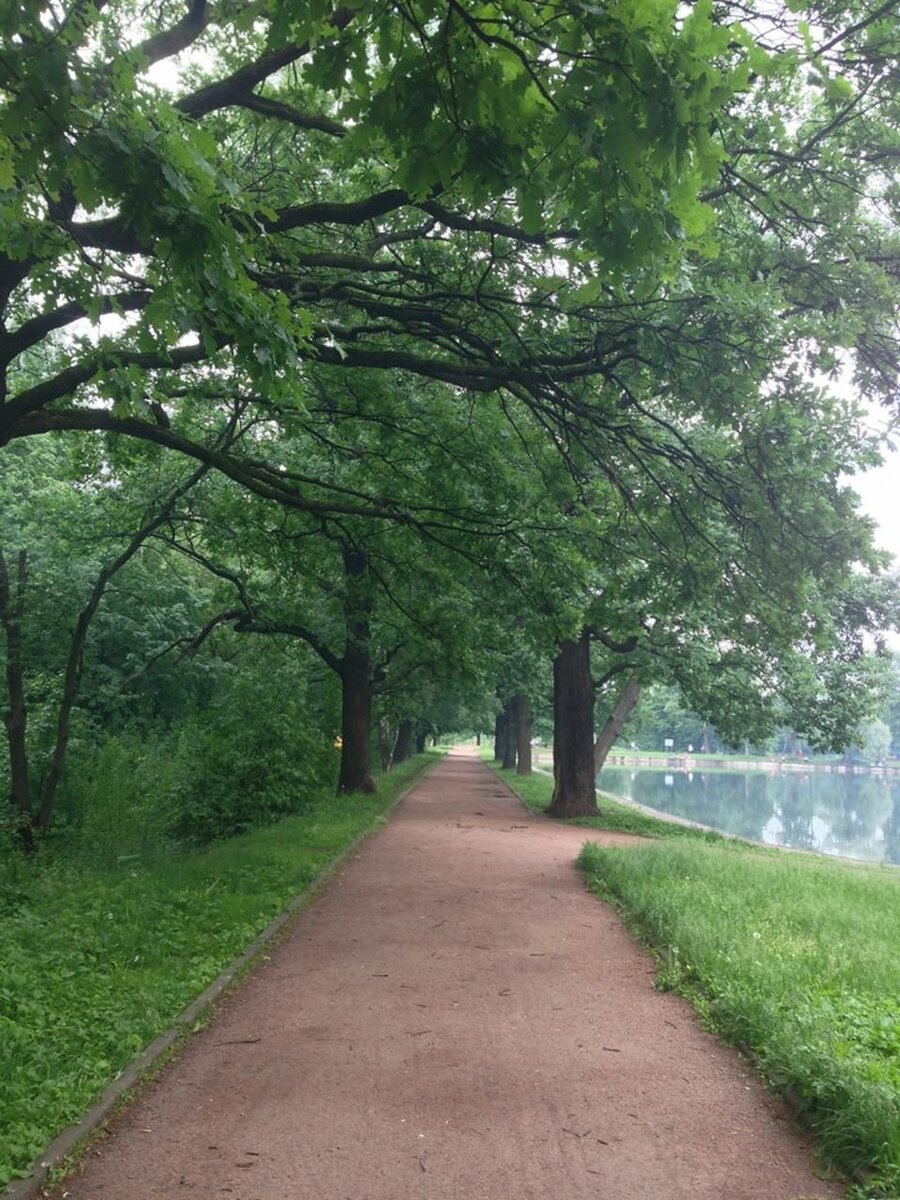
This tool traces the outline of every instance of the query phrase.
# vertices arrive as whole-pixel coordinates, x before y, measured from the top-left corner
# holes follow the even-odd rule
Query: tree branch
[[[19,419],[38,412],[54,401],[71,398],[77,389],[103,371],[136,365],[145,370],[172,369],[205,361],[211,356],[201,343],[175,347],[163,352],[138,352],[98,353],[86,361],[72,365],[50,378],[19,393],[0,407],[0,447],[8,440],[4,433],[4,428],[11,428]]]
[[[207,27],[213,14],[206,0],[190,0],[187,11],[180,21],[168,29],[151,36],[135,46],[131,52],[146,60],[147,67],[172,56],[191,45]]]
[[[302,113],[286,104],[270,98],[251,93],[238,98],[235,103],[239,106],[255,112],[263,116],[282,120],[299,128],[320,131],[336,137],[346,137],[347,130],[343,125],[322,113],[314,114]]]
[[[252,93],[253,89],[271,75],[308,54],[312,44],[306,42],[301,44],[289,45],[264,55],[234,72],[224,79],[204,87],[177,101],[175,107],[185,115],[195,119],[232,104],[239,104]],[[355,16],[354,10],[349,8],[338,8],[332,15],[329,24],[339,31],[343,30]]]
[[[63,328],[77,320],[86,318],[90,315],[84,305],[73,301],[50,312],[40,314],[24,322],[16,329],[0,336],[0,368],[8,364],[18,355],[35,345],[52,331]],[[141,310],[152,298],[152,292],[142,289],[101,297],[96,312],[98,316],[121,312]]]

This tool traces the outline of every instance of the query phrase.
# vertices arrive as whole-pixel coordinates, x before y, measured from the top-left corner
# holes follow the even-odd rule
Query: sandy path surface
[[[703,1200],[792,1200],[840,1196],[842,1188],[819,1178],[809,1143],[734,1054],[701,1030],[684,1001],[652,990],[653,965],[612,912],[587,893],[573,863],[586,832],[530,817],[489,770],[471,755],[456,752],[430,773],[398,808],[389,826],[367,842],[243,987],[227,999],[212,1022],[141,1096],[64,1190],[74,1200],[214,1200]],[[628,842],[627,836],[596,835],[596,840]]]

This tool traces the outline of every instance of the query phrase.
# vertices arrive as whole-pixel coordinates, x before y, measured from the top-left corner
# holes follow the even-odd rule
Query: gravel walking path
[[[365,843],[264,962],[87,1156],[86,1165],[64,1187],[71,1200],[648,1200],[822,1200],[843,1194],[840,1185],[820,1179],[809,1142],[738,1057],[703,1031],[684,1001],[652,990],[654,965],[611,910],[587,893],[573,862],[586,835],[606,843],[634,841],[625,835],[595,834],[530,816],[474,754],[457,751],[441,762],[399,806],[387,827]]]

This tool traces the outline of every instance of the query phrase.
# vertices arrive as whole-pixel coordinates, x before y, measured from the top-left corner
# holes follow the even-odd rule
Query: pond
[[[900,777],[878,774],[772,770],[730,771],[719,769],[662,769],[607,767],[598,775],[598,788],[659,812],[687,819],[726,833],[770,844],[871,861],[900,865]]]

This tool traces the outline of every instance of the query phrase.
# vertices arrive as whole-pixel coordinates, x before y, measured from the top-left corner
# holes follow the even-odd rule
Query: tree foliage
[[[897,16],[875,0],[795,5],[627,0],[612,6],[417,0],[364,6],[161,4],[54,5],[30,0],[0,10],[0,464],[25,440],[55,431],[93,435],[80,443],[137,503],[147,478],[182,455],[230,482],[204,481],[190,523],[154,539],[166,570],[211,570],[192,637],[178,623],[171,646],[211,646],[239,631],[301,640],[332,673],[384,691],[386,719],[426,720],[426,673],[482,697],[498,685],[531,698],[555,646],[578,643],[586,631],[613,656],[598,672],[673,683],[728,730],[769,727],[780,705],[822,743],[844,741],[865,715],[874,672],[866,638],[892,617],[869,534],[843,479],[876,460],[877,447],[838,384],[848,378],[870,402],[894,403],[897,379]],[[357,760],[351,786],[369,786],[368,768]]]

